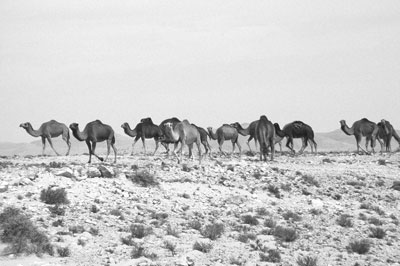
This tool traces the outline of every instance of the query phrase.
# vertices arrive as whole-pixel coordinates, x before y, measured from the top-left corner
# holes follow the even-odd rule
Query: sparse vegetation
[[[386,235],[386,231],[380,227],[370,227],[370,234],[369,236],[373,238],[383,239]]]
[[[167,240],[165,240],[164,243],[164,247],[169,250],[172,254],[172,256],[175,256],[176,254],[176,248],[177,244],[171,241]]]
[[[315,177],[308,174],[306,174],[302,176],[302,179],[306,184],[318,187],[320,186],[318,181],[317,181]]]
[[[281,256],[279,250],[268,250],[266,253],[262,252],[259,253],[260,260],[264,262],[268,262],[277,263],[281,261]]]
[[[258,225],[259,223],[258,219],[254,216],[250,214],[246,214],[248,215],[243,215],[241,218],[242,222],[246,224],[253,225]]]
[[[283,215],[282,213],[283,218],[287,221],[291,220],[292,221],[297,222],[302,220],[302,217],[296,213],[290,210],[288,211],[286,211]]]
[[[348,250],[359,254],[364,254],[368,252],[371,246],[371,242],[367,239],[362,239],[360,240],[355,240],[351,241],[347,247]]]
[[[171,235],[176,237],[179,238],[179,235],[180,233],[176,226],[174,226],[170,224],[168,224],[166,230],[167,235]]]
[[[215,240],[220,237],[224,232],[224,225],[221,223],[213,223],[205,226],[201,231],[201,235],[212,240]]]
[[[40,200],[47,204],[69,204],[69,200],[67,198],[67,193],[64,188],[54,188],[50,187],[46,189],[44,189],[41,191]]]
[[[209,253],[213,247],[212,243],[211,242],[201,241],[196,241],[193,246],[193,249],[205,253]]]
[[[71,255],[71,251],[70,251],[69,247],[58,247],[57,250],[58,255],[61,257],[69,257]]]
[[[148,172],[150,171],[144,170],[138,170],[131,174],[126,174],[126,177],[132,181],[132,182],[136,183],[141,186],[145,187],[154,186],[159,186],[159,182],[156,177],[155,174]]]
[[[148,227],[142,224],[139,224],[135,223],[130,226],[130,232],[132,237],[135,238],[143,238],[148,235],[152,233],[152,231],[151,227]]]
[[[296,240],[298,236],[297,231],[293,228],[286,227],[282,226],[279,226],[275,227],[273,232],[274,236],[286,242],[292,242]]]
[[[351,227],[353,226],[353,222],[350,215],[346,214],[343,214],[339,216],[336,221],[337,223],[338,224],[343,227]]]
[[[317,266],[317,259],[316,257],[306,256],[302,256],[297,258],[296,262],[298,266]]]

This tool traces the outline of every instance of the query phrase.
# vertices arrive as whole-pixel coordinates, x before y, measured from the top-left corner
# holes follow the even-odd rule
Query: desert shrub
[[[130,246],[134,246],[135,242],[133,237],[130,235],[126,237],[121,237],[121,242],[126,245]]]
[[[119,217],[119,219],[124,220],[124,218],[123,214],[120,209],[112,209],[110,212],[111,215]]]
[[[276,226],[273,232],[274,236],[275,236],[286,242],[292,242],[296,240],[298,236],[298,235],[295,229],[293,228],[286,227],[280,226]]]
[[[317,259],[316,257],[306,256],[302,256],[297,258],[296,262],[298,266],[316,266],[317,264]]]
[[[312,185],[318,187],[320,186],[319,183],[314,176],[312,176],[307,174],[302,176],[302,180],[307,184]]]
[[[243,243],[247,243],[250,240],[255,240],[257,236],[253,233],[246,233],[248,232],[239,234],[238,238],[238,242],[239,241]]]
[[[172,253],[173,257],[176,253],[176,248],[177,244],[169,240],[165,240],[164,243],[164,247],[169,250]]]
[[[132,237],[135,238],[143,238],[148,235],[152,233],[152,228],[150,227],[144,226],[146,225],[140,224],[135,223],[130,226],[130,232]]]
[[[386,160],[384,159],[378,159],[378,165],[386,165]]]
[[[58,247],[57,249],[57,253],[58,253],[60,257],[69,257],[71,254],[70,249],[67,247]]]
[[[194,219],[188,222],[188,227],[196,230],[200,231],[201,227],[202,227],[202,223],[198,220],[196,219]]]
[[[224,230],[224,225],[220,223],[213,223],[205,226],[201,231],[201,235],[212,240],[216,240],[218,238],[223,234]]]
[[[275,194],[273,195],[277,198],[281,198],[279,187],[275,186],[276,185],[269,184],[267,188],[267,189],[270,193]]]
[[[90,211],[93,213],[97,213],[101,210],[96,206],[98,205],[92,205]]]
[[[84,232],[85,232],[85,228],[81,225],[74,225],[69,227],[69,231],[74,234],[80,234]]]
[[[174,226],[173,226],[170,224],[168,224],[166,230],[167,235],[171,235],[176,237],[179,238],[179,234],[180,234],[179,230]]]
[[[371,246],[371,242],[367,239],[360,239],[362,240],[357,240],[351,241],[347,247],[348,250],[359,254],[364,254],[368,252]]]
[[[313,208],[310,210],[310,213],[314,215],[318,215],[322,214],[322,210],[321,209]]]
[[[38,254],[47,253],[53,256],[53,249],[47,236],[43,232],[39,231],[29,218],[28,216],[24,214],[21,210],[13,207],[6,207],[0,215],[0,240],[10,246],[6,247],[8,251],[15,254],[25,253],[29,254],[34,253]]]
[[[133,242],[132,245],[133,247],[131,253],[131,258],[135,259],[138,258],[142,257],[144,254],[144,248],[142,244],[141,243],[137,243]]]
[[[383,224],[383,222],[379,219],[375,217],[369,217],[368,220],[369,223],[374,225],[379,226]]]
[[[269,228],[275,228],[276,226],[276,222],[277,221],[273,220],[273,218],[267,218],[266,220],[265,218],[264,225],[265,226]]]
[[[41,191],[40,200],[47,204],[69,204],[69,200],[67,198],[67,194],[64,188],[52,189],[54,188],[49,187],[46,189],[44,189]]]
[[[92,227],[89,229],[89,233],[94,236],[100,235],[99,234],[99,229],[94,227]]]
[[[260,260],[264,262],[268,262],[277,263],[281,261],[281,256],[279,250],[268,250],[266,253],[262,252],[259,253]]]
[[[347,181],[346,184],[349,185],[353,186],[357,188],[365,187],[366,185],[367,184],[361,181],[353,180],[349,180],[351,181]]]
[[[59,219],[57,220],[53,222],[52,221],[52,226],[56,227],[61,226],[65,225],[64,224],[64,221],[61,219]]]
[[[341,214],[343,215],[340,215],[336,221],[337,223],[338,224],[343,227],[352,227],[353,225],[353,223],[350,215],[346,214]]]
[[[301,221],[302,219],[302,217],[296,213],[290,210],[288,211],[287,211],[283,214],[282,215],[283,217],[286,221],[291,220],[297,222],[297,221]]]
[[[206,253],[210,252],[213,247],[212,243],[211,242],[201,241],[196,241],[193,246],[193,249],[201,252]]]
[[[61,208],[58,204],[54,206],[49,206],[48,208],[49,210],[53,216],[63,216],[65,215],[66,209],[62,207]]]
[[[242,222],[246,224],[253,225],[258,225],[259,223],[258,219],[254,216],[249,214],[245,215],[244,214],[241,218]]]
[[[386,234],[385,230],[380,227],[370,227],[370,234],[369,236],[374,238],[383,239],[386,235]]]
[[[136,171],[136,172],[132,174],[128,174],[125,176],[133,182],[139,184],[139,185],[144,187],[155,186],[159,186],[159,182],[156,177],[155,174],[153,174],[146,170],[141,170],[143,171]]]
[[[261,216],[265,216],[270,215],[270,214],[265,207],[259,207],[261,208],[257,208],[256,211],[257,215]]]

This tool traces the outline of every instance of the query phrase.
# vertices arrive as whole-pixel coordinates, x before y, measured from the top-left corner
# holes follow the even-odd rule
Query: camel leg
[[[131,156],[135,155],[134,154],[134,147],[136,143],[139,139],[140,138],[136,137],[132,145],[132,149]]]
[[[292,153],[296,154],[295,153],[295,152],[293,148],[293,139],[289,137],[287,139],[286,147],[290,149]]]
[[[194,157],[192,151],[193,147],[193,143],[189,145],[188,144],[189,153],[189,157],[188,155],[189,159],[194,159]]]
[[[103,158],[99,156],[95,153],[96,145],[97,143],[96,142],[92,142],[92,154],[96,157],[101,161],[103,162],[105,160]]]
[[[224,154],[226,157],[226,153],[224,151],[223,153],[222,146],[224,142],[224,139],[221,139],[219,142],[219,149],[223,156]]]
[[[143,136],[141,139],[142,141],[144,153],[145,156],[146,154],[146,150],[145,139]]]
[[[71,143],[69,139],[69,135],[63,135],[62,137],[65,142],[66,142],[68,146],[68,150],[66,154],[66,156],[68,156],[70,151],[71,145]]]
[[[247,144],[250,152],[252,152],[250,145],[250,142],[253,138],[251,135],[247,141]]]
[[[159,147],[159,140],[155,138],[156,147],[153,153],[153,157],[154,156]]]
[[[178,165],[180,162],[180,160],[178,155],[176,151],[177,149],[177,145],[178,147],[179,142],[175,142],[177,143],[174,143],[174,148],[173,153],[178,160]],[[181,144],[181,148],[182,150],[182,146]]]
[[[117,151],[117,150],[114,144],[112,143],[111,142],[111,146],[114,152],[114,163],[116,163]]]
[[[378,141],[381,147],[381,149],[380,153],[383,153],[384,151],[385,142],[384,141],[382,142],[383,141],[379,138],[377,138]],[[386,150],[386,147],[385,148]]]
[[[42,156],[44,156],[45,148],[46,144],[45,139],[45,137],[42,137]]]
[[[307,146],[308,139],[304,138],[302,138],[302,147],[299,152],[301,154],[302,154]]]
[[[89,153],[89,159],[88,163],[90,164],[91,162],[92,150],[91,145],[89,140],[86,140],[86,143],[88,147]]]
[[[275,144],[273,139],[271,139],[269,143],[269,144],[271,148],[271,161],[275,160],[274,159],[275,151]]]
[[[108,161],[107,160],[109,156],[110,150],[111,140],[107,140],[107,153],[106,157],[104,161]]]
[[[239,157],[241,157],[241,147],[238,141],[235,142],[238,147],[239,151]]]
[[[60,155],[55,149],[53,146],[51,139],[51,137],[46,137],[48,142],[49,142],[50,146],[56,154],[58,157]]]
[[[195,144],[197,144],[199,159],[199,166],[201,164],[202,154],[201,155],[200,141],[199,141]]]

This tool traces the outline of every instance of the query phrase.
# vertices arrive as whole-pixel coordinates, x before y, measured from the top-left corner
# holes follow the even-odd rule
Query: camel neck
[[[26,129],[27,133],[34,137],[38,137],[41,136],[41,132],[39,130],[35,130],[31,127],[33,126],[28,125],[30,126]]]
[[[166,130],[167,135],[174,141],[178,141],[180,137],[179,138],[179,133],[175,132],[175,130],[171,129],[173,128],[167,127]],[[177,128],[176,126],[175,128]]]
[[[135,129],[133,130],[131,129],[129,125],[126,127],[124,127],[124,132],[128,135],[132,137],[136,137],[137,133]]]
[[[354,135],[354,130],[353,128],[349,128],[346,124],[344,125],[342,125],[341,128],[344,133],[348,135]]]
[[[79,140],[80,141],[85,141],[87,138],[87,134],[84,133],[86,132],[81,132],[80,133],[79,128],[78,128],[74,130],[72,130],[72,132],[75,138]]]
[[[244,136],[246,136],[250,134],[250,125],[245,129],[242,127],[241,126],[237,128],[238,133]]]
[[[214,133],[212,128],[210,129],[209,130],[210,137],[214,140],[218,139],[217,138],[217,136],[216,132]]]

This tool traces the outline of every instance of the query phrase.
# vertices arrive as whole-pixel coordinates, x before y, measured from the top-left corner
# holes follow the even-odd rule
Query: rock
[[[8,184],[7,183],[3,183],[1,184],[0,185],[0,193],[6,192],[8,189]]]
[[[100,165],[98,168],[99,171],[101,172],[101,176],[105,178],[113,178],[115,175],[114,170],[110,168],[108,168],[104,166]]]
[[[102,175],[102,174],[99,169],[98,169],[94,167],[89,167],[89,169],[87,171],[87,177],[90,178],[101,177]]]
[[[318,209],[322,209],[324,206],[324,204],[321,200],[317,199],[313,199],[312,201],[311,199],[311,203],[313,207],[313,208]]]
[[[57,176],[63,176],[69,178],[75,178],[75,176],[73,170],[69,168],[64,168],[59,170],[54,174]]]

